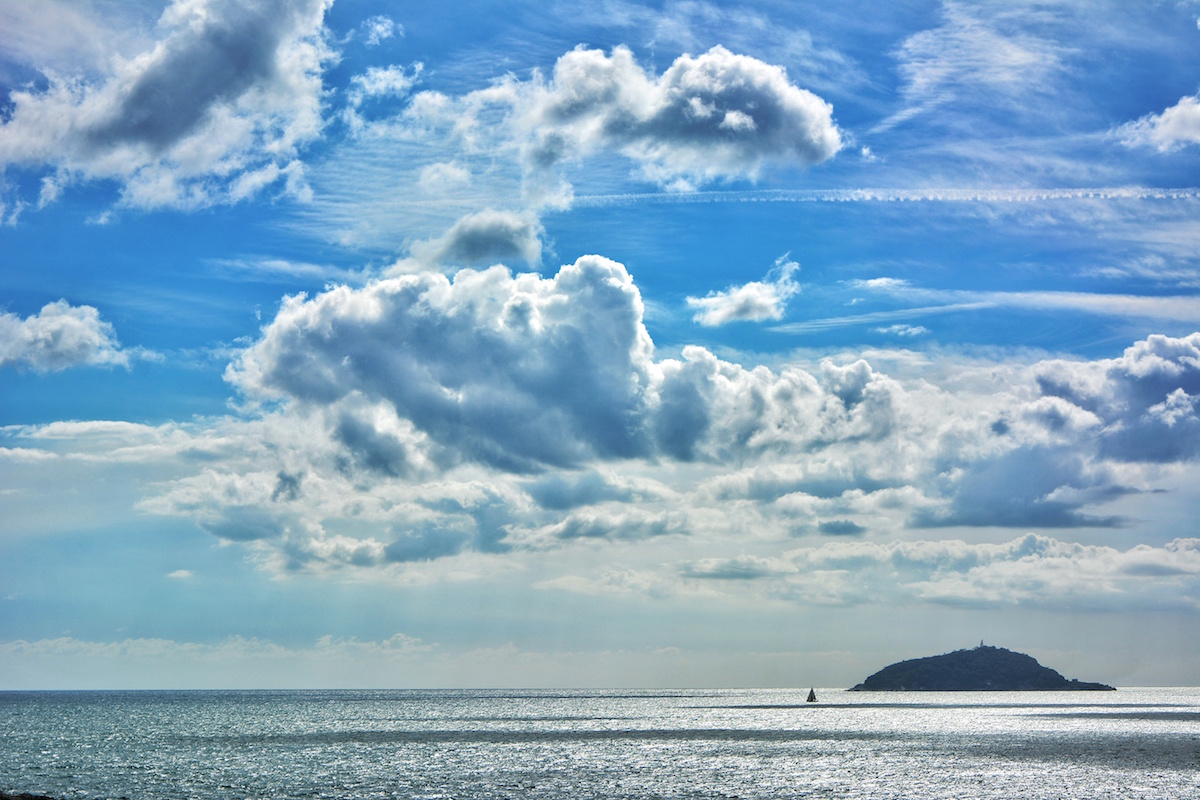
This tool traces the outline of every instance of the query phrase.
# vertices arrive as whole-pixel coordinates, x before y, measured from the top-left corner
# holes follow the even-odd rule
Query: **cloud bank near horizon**
[[[548,278],[503,268],[413,273],[291,298],[226,372],[248,405],[247,416],[160,428],[35,426],[7,432],[25,445],[5,452],[35,468],[59,456],[102,464],[160,462],[166,467],[138,506],[147,513],[188,518],[224,542],[241,543],[270,571],[391,570],[437,561],[554,552],[601,541],[620,549],[669,537],[717,548],[811,536],[876,543],[939,528],[1104,529],[1128,524],[1124,517],[1102,510],[1116,500],[1152,490],[1165,468],[1193,464],[1200,455],[1200,337],[1150,336],[1113,359],[962,366],[958,371],[933,364],[927,373],[891,378],[864,359],[822,362],[816,370],[739,365],[698,346],[684,347],[681,358],[659,358],[644,324],[641,293],[621,263],[586,255]],[[716,577],[725,568],[689,567],[690,578]]]

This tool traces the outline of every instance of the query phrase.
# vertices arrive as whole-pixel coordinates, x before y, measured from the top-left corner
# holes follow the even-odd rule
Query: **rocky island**
[[[898,662],[875,673],[848,691],[1012,691],[1115,690],[1112,686],[1066,679],[1057,671],[1043,666],[1031,656],[1001,648],[981,645],[977,648],[961,650],[941,655]]]

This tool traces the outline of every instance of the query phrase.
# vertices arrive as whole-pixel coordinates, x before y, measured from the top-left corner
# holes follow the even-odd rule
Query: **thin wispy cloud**
[[[816,190],[798,189],[742,190],[712,190],[696,192],[658,193],[635,193],[616,195],[574,195],[572,203],[580,207],[598,207],[643,204],[730,203],[887,203],[910,202],[949,203],[1033,203],[1052,201],[1156,199],[1167,200],[1188,200],[1200,197],[1200,188],[1192,188],[1124,187],[1056,188],[954,188],[900,189],[870,188]]]
[[[944,305],[915,307],[802,321],[771,326],[771,330],[782,333],[801,334],[854,325],[870,325],[897,320],[911,320],[937,315],[982,310],[996,305],[991,301],[978,300],[970,302],[948,303]]]
[[[1084,313],[1177,322],[1192,322],[1200,317],[1200,298],[1190,294],[1177,296],[1154,296],[1037,291],[1023,292],[983,292],[919,288],[905,284],[895,287],[890,283],[871,287],[868,281],[861,284],[864,288],[882,289],[885,296],[907,300],[926,301],[941,300],[945,304],[920,306],[790,323],[772,326],[772,330],[785,333],[802,333],[849,325],[857,325],[1000,307],[1039,310],[1066,310]]]
[[[289,279],[324,282],[335,282],[351,284],[361,284],[367,280],[365,271],[356,271],[336,266],[294,261],[276,258],[266,257],[262,258],[230,258],[214,259],[209,262],[217,273],[248,280],[270,280]]]
[[[942,25],[909,36],[896,51],[898,66],[904,81],[900,95],[906,100],[904,107],[873,127],[870,132],[876,134],[946,106],[980,103],[1023,111],[1030,95],[1045,93],[1051,81],[1063,72],[1063,57],[1069,49],[1061,43],[1040,35],[1022,24],[1021,15],[984,6],[947,2],[941,6]],[[955,119],[952,111],[945,118]]]

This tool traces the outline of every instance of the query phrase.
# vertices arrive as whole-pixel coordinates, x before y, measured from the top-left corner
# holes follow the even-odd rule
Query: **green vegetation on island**
[[[1099,683],[1082,682],[1075,679],[1068,680],[1055,670],[1043,666],[1031,656],[1001,648],[986,646],[982,644],[978,647],[930,657],[902,661],[886,667],[850,689],[850,691],[1017,691],[1114,690],[1114,687]]]

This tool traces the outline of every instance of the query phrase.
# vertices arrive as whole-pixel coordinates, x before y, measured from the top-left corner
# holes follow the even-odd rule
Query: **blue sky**
[[[1200,4],[1180,3],[519,3],[410,7],[354,0],[17,3],[0,4],[0,678],[5,688],[208,686],[846,686],[891,661],[988,642],[1031,653],[1070,676],[1119,684],[1197,684],[1200,583],[1200,332]]]

